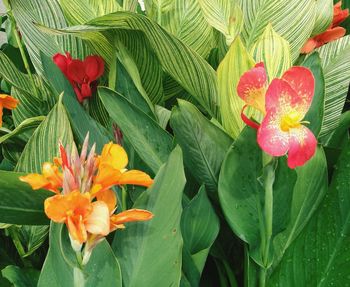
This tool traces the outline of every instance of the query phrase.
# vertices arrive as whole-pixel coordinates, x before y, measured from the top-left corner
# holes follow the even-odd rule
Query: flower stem
[[[127,208],[127,192],[125,186],[123,186],[121,187],[122,193],[122,211],[125,211]]]
[[[77,261],[80,268],[82,268],[83,264],[82,265],[83,260],[82,253],[81,251],[77,251],[75,252]]]
[[[265,226],[265,238],[261,241],[263,242],[262,249],[262,259],[264,267],[261,268],[260,273],[260,281],[259,283],[260,287],[264,287],[266,284],[267,270],[269,266],[270,245],[272,236],[273,228],[273,186],[275,179],[275,160],[273,159],[265,168],[264,184],[265,192],[264,212]]]

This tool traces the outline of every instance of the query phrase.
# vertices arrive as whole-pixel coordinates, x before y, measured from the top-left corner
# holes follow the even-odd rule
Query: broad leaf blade
[[[182,240],[180,230],[180,220],[182,209],[181,203],[183,191],[186,182],[184,172],[182,160],[182,153],[180,148],[176,147],[171,154],[166,164],[161,167],[153,185],[142,195],[138,199],[135,203],[134,208],[139,208],[151,211],[155,215],[149,222],[130,223],[123,232],[117,232],[113,244],[113,248],[118,257],[122,267],[123,283],[127,286],[133,287],[138,286],[179,286],[181,275],[181,264]],[[155,261],[154,258],[155,254],[161,254]]]

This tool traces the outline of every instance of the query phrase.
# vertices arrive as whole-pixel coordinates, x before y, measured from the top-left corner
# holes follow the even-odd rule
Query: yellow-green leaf
[[[252,54],[256,62],[264,62],[270,82],[274,78],[282,76],[282,75],[287,69],[291,67],[290,47],[288,42],[282,37],[277,33],[274,30],[271,24],[269,24],[260,38],[254,45],[251,50],[251,54]]]
[[[236,89],[240,78],[242,74],[254,66],[255,62],[244,46],[239,36],[235,40],[231,45],[230,49],[223,60],[220,64],[217,71],[218,79],[219,100],[222,119],[222,124],[225,129],[233,138],[237,138],[244,125],[240,115],[245,102],[238,97]]]

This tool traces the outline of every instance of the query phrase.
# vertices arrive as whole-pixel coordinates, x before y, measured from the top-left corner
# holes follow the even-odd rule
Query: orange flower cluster
[[[43,163],[42,174],[30,174],[19,179],[30,184],[34,190],[41,189],[47,189],[57,194],[45,200],[44,207],[46,215],[53,221],[59,223],[65,223],[68,229],[73,248],[77,251],[81,250],[82,244],[86,242],[83,263],[87,262],[93,248],[109,233],[119,228],[124,228],[124,223],[134,221],[146,221],[153,217],[152,213],[146,210],[134,209],[127,210],[114,215],[117,205],[117,198],[111,187],[116,185],[133,184],[148,187],[154,182],[146,173],[136,170],[127,171],[128,158],[126,152],[120,145],[111,143],[105,145],[100,156],[95,155],[95,144],[88,155],[88,137],[87,135],[80,156],[74,146],[70,156],[64,147],[60,144],[60,158],[55,158],[53,163]]]
[[[328,43],[336,40],[342,37],[346,34],[346,29],[338,26],[349,16],[349,9],[342,10],[341,6],[343,2],[339,1],[338,3],[334,5],[333,18],[332,22],[326,31],[311,38],[306,42],[301,51],[301,53],[306,54],[310,53],[315,49],[324,45]]]

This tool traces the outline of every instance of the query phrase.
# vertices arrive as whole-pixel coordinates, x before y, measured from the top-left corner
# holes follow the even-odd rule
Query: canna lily
[[[84,142],[80,156],[74,146],[70,155],[60,143],[60,158],[55,158],[53,163],[44,163],[41,174],[30,174],[19,179],[31,185],[34,190],[42,188],[50,190],[57,194],[45,200],[44,209],[47,216],[53,221],[59,223],[65,223],[68,229],[72,245],[75,250],[80,252],[82,246],[85,242],[83,264],[87,263],[93,248],[106,236],[111,232],[119,228],[125,228],[124,223],[135,221],[142,221],[149,220],[153,217],[152,213],[146,210],[133,209],[124,211],[118,214],[114,214],[117,206],[117,199],[115,193],[110,188],[115,185],[133,184],[145,186],[150,186],[154,181],[146,174],[138,170],[125,171],[128,160],[126,152],[121,146],[112,143],[106,144],[100,157],[95,155],[95,144],[88,154],[88,135]]]
[[[342,37],[346,34],[346,29],[338,26],[349,16],[349,9],[342,10],[341,6],[342,2],[341,1],[334,5],[333,19],[331,24],[326,31],[309,39],[302,48],[301,53],[306,54],[311,52],[315,49],[325,44],[336,40]]]
[[[104,63],[103,59],[99,56],[88,56],[82,61],[78,59],[73,59],[68,51],[63,55],[58,53],[53,56],[53,60],[70,82],[72,85],[75,92],[80,103],[85,99],[91,97],[93,93],[97,86],[97,80],[103,75],[104,71]]]
[[[260,126],[248,119],[244,114],[245,106],[242,111],[242,117],[248,125],[258,129],[257,138],[258,143],[265,152],[273,156],[282,156],[288,153],[288,167],[293,168],[304,165],[314,154],[317,146],[317,141],[313,133],[303,125],[308,123],[303,120],[311,105],[314,94],[315,80],[310,70],[304,67],[293,67],[284,73],[281,79],[273,79],[269,86],[267,82],[266,72],[261,63],[260,63],[242,76],[237,87],[238,94],[247,104],[261,111],[264,117]]]
[[[17,107],[17,105],[19,101],[16,99],[8,95],[4,94],[0,94],[0,127],[2,126],[2,122],[3,108],[9,109],[11,110]]]

